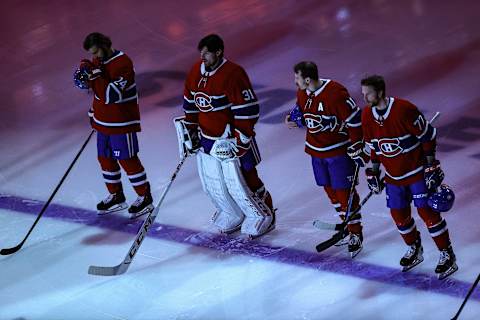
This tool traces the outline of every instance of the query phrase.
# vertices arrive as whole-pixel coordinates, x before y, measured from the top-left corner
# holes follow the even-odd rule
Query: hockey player
[[[361,80],[362,93],[367,106],[362,113],[362,123],[365,141],[371,149],[372,168],[366,169],[367,181],[370,189],[375,193],[380,193],[384,185],[380,177],[380,163],[385,168],[385,183],[387,198],[387,205],[390,209],[392,217],[404,241],[409,247],[405,255],[401,258],[400,264],[405,272],[423,261],[423,251],[420,235],[411,214],[410,204],[412,199],[419,215],[426,225],[436,245],[440,251],[440,259],[435,271],[441,280],[458,269],[450,240],[446,222],[438,212],[428,206],[428,195],[439,186],[443,179],[444,175],[439,161],[435,159],[436,139],[436,129],[432,127],[415,105],[405,100],[386,96],[385,82],[382,76],[374,75]]]
[[[330,201],[343,219],[348,205],[349,194],[353,181],[356,165],[363,166],[369,161],[362,141],[361,112],[349,94],[346,88],[339,83],[329,79],[319,79],[317,66],[314,62],[305,61],[294,65],[295,83],[298,88],[296,105],[290,113],[286,116],[285,121],[289,128],[307,126],[305,152],[310,155],[314,174],[317,185],[323,187]],[[361,251],[363,239],[361,220],[361,213],[356,213],[349,221],[347,227],[349,233],[348,250],[353,258]],[[359,195],[354,187],[354,194],[353,203],[351,208],[352,212],[359,207]],[[339,244],[348,244],[343,241]]]
[[[120,166],[125,170],[132,185],[138,195],[137,200],[127,209],[133,218],[149,212],[153,209],[150,187],[144,168],[137,154],[139,150],[137,134],[140,130],[140,118],[134,68],[131,60],[124,52],[113,49],[110,38],[100,33],[95,32],[88,35],[84,40],[83,48],[93,55],[93,60],[82,60],[80,70],[86,72],[88,77],[88,85],[93,91],[94,95],[93,104],[89,112],[90,119],[92,126],[97,132],[97,144],[98,158],[106,185],[110,195],[96,206],[99,214],[103,214],[124,209],[128,206],[122,189]]]
[[[212,219],[214,224],[223,233],[230,233],[239,230],[250,238],[261,236],[275,228],[275,215],[271,197],[257,173],[256,166],[261,160],[255,138],[254,126],[259,117],[259,103],[246,73],[242,67],[224,58],[224,42],[217,34],[210,34],[199,41],[198,48],[201,60],[195,63],[191,69],[185,82],[183,107],[185,118],[176,123],[186,128],[190,137],[189,148],[190,154],[200,149],[197,155],[198,169],[203,188],[216,207],[216,211]]]

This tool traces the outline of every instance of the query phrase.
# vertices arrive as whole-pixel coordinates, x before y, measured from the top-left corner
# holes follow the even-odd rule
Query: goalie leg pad
[[[271,231],[274,226],[274,214],[261,196],[253,192],[249,189],[241,172],[239,159],[231,159],[221,162],[222,169],[226,185],[230,194],[245,215],[246,217],[242,225],[241,232],[250,236],[251,237],[257,237],[267,232]]]
[[[238,206],[236,202],[229,193],[228,189],[225,182],[220,161],[209,155],[201,151],[197,154],[197,162],[199,174],[203,189],[210,198],[217,210],[212,218],[214,225],[218,227],[222,233],[229,233],[234,231],[240,227],[245,217],[242,211]]]

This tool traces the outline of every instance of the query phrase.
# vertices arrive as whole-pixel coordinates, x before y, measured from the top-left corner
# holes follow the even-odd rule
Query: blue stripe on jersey
[[[400,149],[401,147],[404,153],[406,150],[410,151],[415,145],[419,143],[419,141],[416,136],[411,135],[407,135],[409,136],[397,138],[399,142]],[[371,144],[373,148],[377,154],[381,154],[382,152],[380,149],[379,144],[379,140],[375,139],[373,139]]]
[[[259,104],[255,104],[242,108],[232,109],[232,114],[233,112],[234,116],[249,116],[258,115],[259,113]]]
[[[360,113],[358,109],[356,112],[355,110],[353,117],[347,119],[347,125],[350,127],[357,127],[361,125],[361,111]]]
[[[225,109],[231,106],[227,96],[222,96],[218,97],[210,96],[202,92],[190,92],[193,99],[188,101],[184,96],[184,109],[187,113],[194,112],[192,105],[195,106],[195,111],[199,110],[203,112],[216,111],[220,110]]]
[[[427,142],[431,141],[435,138],[436,134],[436,129],[429,124],[427,124],[427,129],[424,135],[423,133],[423,136],[420,136],[419,139],[422,142]]]
[[[220,109],[224,108],[228,105],[231,104],[226,96],[225,97],[217,98],[211,98],[211,104],[214,109],[213,111],[217,110],[215,109]]]
[[[191,102],[185,98],[184,99],[183,104],[183,108],[186,113],[195,113],[199,112],[199,111],[195,105],[193,101]]]
[[[117,80],[108,84],[106,91],[106,104],[115,103],[122,103],[130,101],[136,98],[137,94],[136,84],[131,85],[127,88],[125,88],[126,81],[121,81]]]

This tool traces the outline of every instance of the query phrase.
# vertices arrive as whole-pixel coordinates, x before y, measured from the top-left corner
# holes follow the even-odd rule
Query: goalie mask
[[[446,184],[442,184],[437,191],[430,196],[428,200],[428,205],[436,211],[441,212],[445,212],[449,211],[452,207],[455,199],[455,195],[452,189]]]
[[[89,81],[88,83],[89,78],[88,71],[84,68],[77,68],[74,73],[73,77],[74,83],[74,85],[80,89],[84,90],[89,89]]]

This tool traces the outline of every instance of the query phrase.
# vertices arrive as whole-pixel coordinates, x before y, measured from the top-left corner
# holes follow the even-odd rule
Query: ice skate
[[[348,250],[351,256],[351,258],[354,258],[362,250],[363,246],[363,236],[360,232],[360,234],[350,233],[350,235],[348,243]]]
[[[152,205],[153,201],[151,194],[147,194],[144,196],[138,196],[138,197],[128,210],[131,215],[130,219],[135,219],[145,214],[152,212],[154,208],[153,203]]]
[[[127,208],[126,200],[124,195],[123,192],[116,192],[118,193],[111,194],[106,198],[97,204],[97,207],[98,215],[104,215],[109,213],[118,211],[123,210]]]
[[[440,251],[440,256],[439,261],[435,270],[435,272],[437,275],[439,280],[443,280],[444,279],[458,270],[458,267],[456,263],[456,259],[455,255],[451,246],[448,247],[448,248]]]
[[[253,240],[258,238],[270,232],[275,229],[276,225],[275,226],[276,221],[276,217],[275,215],[276,209],[273,209],[272,212],[272,220],[268,228],[265,229],[265,231],[259,234],[255,235],[250,234],[247,236],[248,240]]]
[[[405,272],[411,269],[420,263],[424,260],[423,255],[423,248],[421,244],[421,240],[419,239],[415,241],[415,243],[410,246],[408,250],[405,254],[400,260],[400,264],[403,268],[402,267],[402,272]]]

